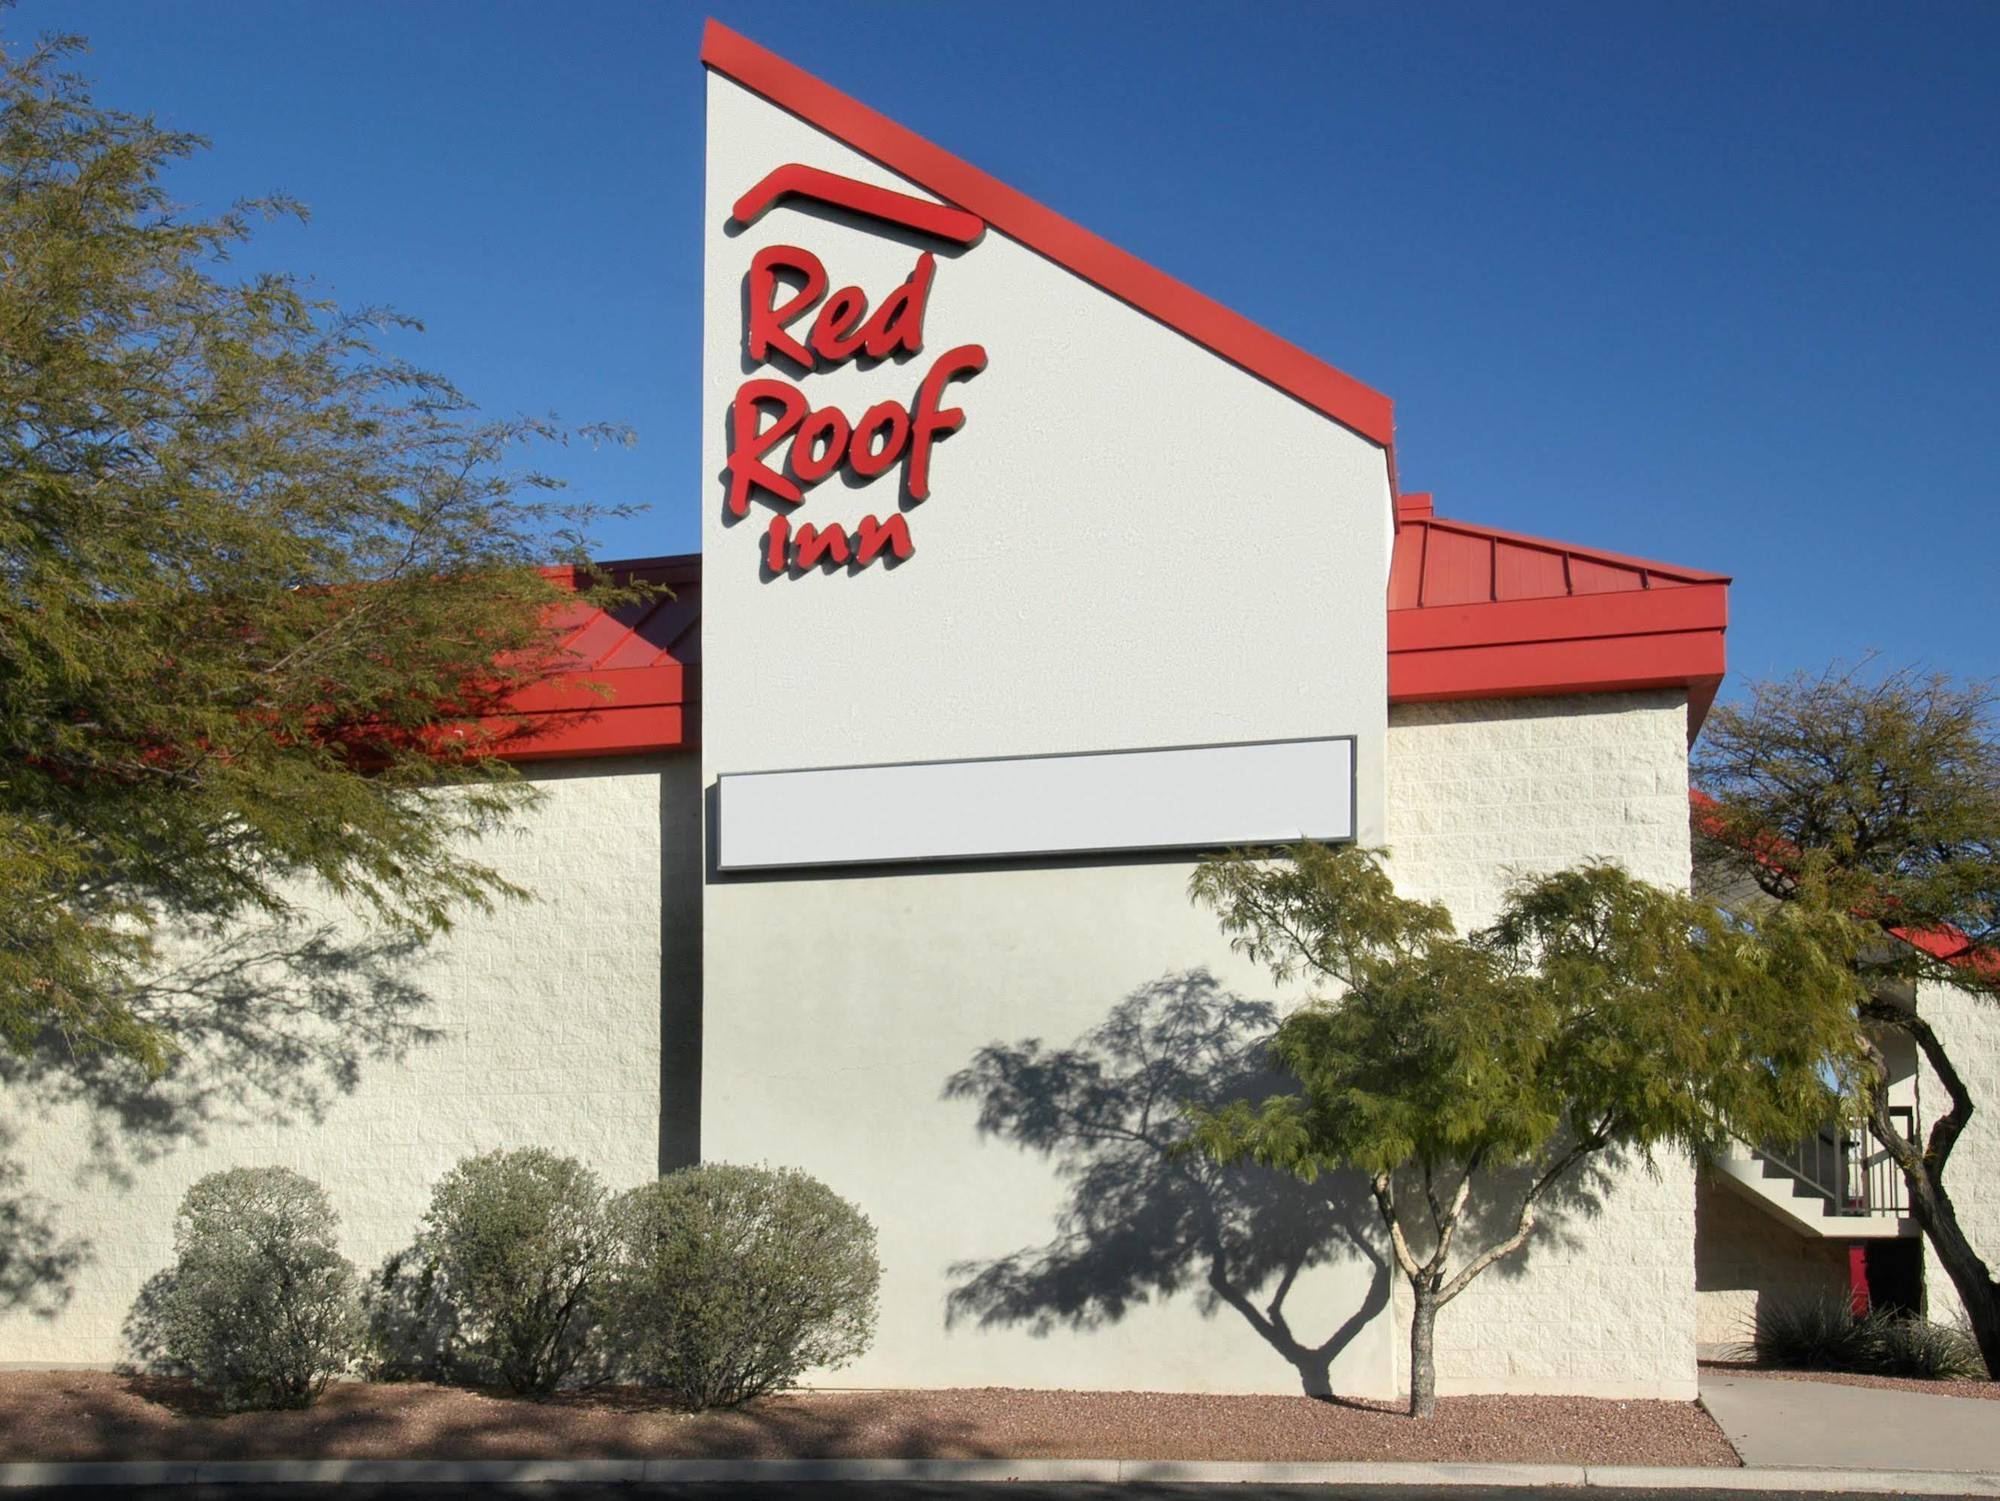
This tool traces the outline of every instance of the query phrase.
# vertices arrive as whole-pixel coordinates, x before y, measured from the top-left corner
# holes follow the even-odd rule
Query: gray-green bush
[[[873,1336],[880,1276],[874,1228],[859,1210],[817,1180],[798,1170],[705,1164],[679,1171],[625,1194],[612,1205],[615,1254],[599,1306],[611,1356],[620,1375],[661,1389],[674,1404],[690,1410],[733,1405],[792,1383],[808,1368],[840,1366],[865,1351]]]
[[[597,1176],[576,1160],[537,1147],[481,1154],[461,1161],[437,1183],[417,1242],[426,1297],[444,1300],[426,1324],[451,1329],[455,1343],[454,1374],[501,1384],[519,1394],[546,1395],[574,1370],[585,1346],[590,1298],[604,1266],[607,1247],[606,1192]]]
[[[1968,1329],[1932,1323],[1908,1314],[1875,1308],[1857,1317],[1846,1295],[1830,1293],[1773,1302],[1760,1309],[1747,1350],[1759,1363],[1782,1368],[1846,1372],[1940,1380],[1977,1379],[1986,1373],[1976,1345]]]
[[[336,1249],[337,1218],[325,1192],[309,1179],[281,1167],[234,1169],[205,1176],[190,1188],[177,1212],[175,1264],[149,1281],[126,1324],[127,1339],[144,1366],[187,1375],[226,1408],[300,1408],[310,1405],[331,1377],[346,1369],[356,1355],[362,1331],[355,1269]]]

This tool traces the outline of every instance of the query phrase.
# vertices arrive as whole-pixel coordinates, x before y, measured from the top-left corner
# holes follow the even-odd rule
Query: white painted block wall
[[[1636,876],[1684,889],[1690,878],[1684,695],[1676,692],[1402,706],[1391,709],[1388,760],[1389,867],[1401,890],[1448,903],[1463,929],[1491,919],[1512,872],[1551,871],[1588,858],[1615,858]],[[1437,1331],[1438,1387],[1445,1392],[1550,1392],[1691,1399],[1695,1395],[1694,1178],[1688,1161],[1663,1155],[1655,1172],[1629,1162],[1607,1184],[1599,1217],[1570,1216],[1530,1243],[1523,1258],[1494,1267],[1440,1315]],[[1408,1302],[1398,1282],[1398,1384],[1406,1388]]]
[[[1943,985],[1924,984],[1918,994],[1919,1011],[1936,1030],[1956,1071],[1974,1095],[1974,1113],[1947,1163],[1943,1181],[1957,1208],[1962,1230],[1995,1274],[2000,1276],[2000,1001],[1968,994]],[[1962,1317],[1963,1307],[1955,1288],[1927,1239],[1924,1243],[1924,1275],[1928,1317],[1947,1322]],[[1935,1072],[1925,1063],[1920,1071],[1919,1092],[1922,1129],[1949,1108],[1950,1100]]]
[[[343,1249],[365,1270],[409,1240],[436,1178],[464,1154],[499,1147],[542,1145],[581,1157],[617,1189],[653,1177],[661,1157],[663,1101],[672,1122],[691,1113],[691,1101],[662,1096],[663,973],[683,985],[698,972],[698,786],[693,756],[543,765],[530,773],[544,800],[515,827],[480,844],[478,854],[535,896],[462,918],[450,937],[388,972],[413,990],[412,1005],[376,1010],[405,1029],[398,1055],[361,1059],[351,1080],[325,1079],[323,1110],[285,1109],[255,1084],[238,1095],[212,1070],[196,1070],[196,1082],[220,1090],[212,1117],[175,1139],[121,1129],[115,1118],[11,1084],[0,1090],[0,1150],[26,1165],[25,1178],[4,1192],[24,1194],[64,1237],[88,1244],[68,1297],[55,1307],[0,1315],[0,1363],[107,1364],[121,1359],[120,1326],[143,1280],[171,1260],[173,1215],[187,1186],[207,1172],[242,1165],[284,1164],[321,1182],[343,1217]],[[324,1073],[309,1058],[273,1064],[281,1098]],[[184,1083],[172,1079],[136,1102],[141,1116],[184,1097]],[[669,1040],[668,1075],[684,1077],[690,1041]],[[360,996],[353,976],[329,979],[334,992]],[[349,919],[340,926],[350,940],[361,930]]]
[[[1697,1183],[1697,1339],[1700,1346],[1738,1348],[1750,1343],[1761,1309],[1813,1298],[1845,1299],[1849,1294],[1848,1246],[1845,1242],[1805,1234],[1780,1222],[1717,1173],[1703,1175]]]

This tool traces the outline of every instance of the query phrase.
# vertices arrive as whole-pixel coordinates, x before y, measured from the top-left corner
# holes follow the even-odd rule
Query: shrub
[[[1786,1299],[1765,1298],[1758,1310],[1749,1349],[1760,1364],[1792,1369],[1851,1371],[1864,1370],[1872,1332],[1853,1314],[1847,1294],[1826,1292]]]
[[[1985,1371],[1970,1330],[1928,1322],[1915,1316],[1878,1309],[1856,1317],[1848,1297],[1831,1293],[1777,1304],[1760,1311],[1750,1349],[1760,1363],[1785,1368],[1834,1371],[1938,1380],[1978,1379]]]
[[[588,1300],[603,1268],[607,1246],[604,1190],[597,1176],[578,1161],[537,1148],[490,1152],[462,1160],[436,1184],[418,1244],[424,1259],[418,1281],[428,1280],[428,1298],[443,1298],[446,1307],[431,1312],[431,1326],[455,1330],[459,1371],[476,1379],[496,1381],[517,1393],[545,1396],[573,1370],[585,1344]]]
[[[361,1299],[366,1331],[366,1349],[363,1360],[366,1376],[375,1381],[447,1380],[459,1363],[456,1311],[445,1298],[435,1295],[437,1274],[422,1246],[409,1246],[389,1256],[364,1282]]]
[[[1878,1374],[1936,1380],[1974,1380],[1983,1378],[1987,1372],[1969,1328],[1934,1323],[1910,1316],[1896,1317],[1880,1315],[1875,1362],[1869,1369]]]
[[[674,1404],[692,1410],[736,1404],[791,1383],[807,1369],[842,1365],[865,1351],[873,1335],[880,1274],[874,1227],[855,1207],[803,1171],[705,1164],[679,1171],[620,1197],[611,1212],[617,1251],[603,1301],[604,1321],[615,1334],[614,1360],[623,1375],[662,1389]]]
[[[227,1408],[305,1408],[354,1357],[362,1331],[354,1268],[336,1249],[337,1216],[319,1185],[282,1167],[240,1168],[208,1175],[191,1186],[177,1213],[175,1264],[149,1282],[127,1323],[128,1337],[148,1366],[188,1375]]]

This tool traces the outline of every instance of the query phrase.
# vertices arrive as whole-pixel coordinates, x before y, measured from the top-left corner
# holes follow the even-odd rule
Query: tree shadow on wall
[[[1051,1240],[986,1262],[955,1263],[946,1326],[970,1319],[981,1327],[1096,1328],[1118,1322],[1133,1306],[1193,1289],[1206,1316],[1226,1304],[1295,1369],[1306,1394],[1330,1395],[1333,1361],[1390,1302],[1390,1268],[1365,1215],[1365,1188],[1351,1175],[1328,1175],[1312,1185],[1254,1166],[1224,1168],[1180,1148],[1188,1133],[1182,1106],[1262,1097],[1289,1087],[1267,1062],[1265,1046],[1279,1019],[1276,1007],[1228,993],[1205,969],[1160,978],[1130,994],[1096,1027],[1065,1049],[1048,1049],[1037,1039],[988,1046],[946,1084],[945,1098],[977,1101],[979,1131],[1048,1157],[1071,1192]],[[1361,1305],[1317,1343],[1293,1328],[1284,1308],[1301,1275],[1322,1263],[1360,1259],[1372,1269]]]
[[[442,1034],[421,1019],[433,1000],[407,973],[421,941],[399,934],[354,934],[331,925],[281,921],[226,934],[184,928],[161,947],[169,957],[141,986],[132,1001],[138,1014],[165,1029],[178,1050],[165,1076],[155,1079],[119,1055],[74,1053],[52,1036],[30,1056],[0,1056],[0,1092],[20,1111],[38,1114],[80,1106],[91,1133],[79,1172],[129,1183],[132,1164],[151,1161],[224,1125],[322,1120],[334,1099],[355,1089],[367,1064],[396,1061]]]
[[[90,1243],[62,1233],[54,1206],[25,1187],[26,1174],[14,1154],[20,1132],[0,1122],[0,1313],[25,1311],[42,1318],[53,1318],[69,1301],[72,1276],[90,1255]]]

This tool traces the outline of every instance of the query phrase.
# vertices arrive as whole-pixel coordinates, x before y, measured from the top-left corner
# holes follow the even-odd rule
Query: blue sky
[[[1436,491],[1441,514],[1733,573],[1732,682],[1868,652],[1976,676],[1999,673],[1992,561],[2000,398],[2000,5],[1716,4],[849,4],[716,0],[712,13],[866,102],[1395,398],[1403,486]],[[697,544],[701,21],[710,8],[667,3],[180,4],[23,0],[0,24],[11,40],[54,28],[86,33],[100,99],[212,137],[215,148],[175,178],[181,198],[206,205],[280,188],[311,205],[312,224],[268,231],[252,260],[309,273],[344,303],[392,303],[428,325],[416,352],[492,410],[630,423],[637,448],[557,454],[549,464],[594,499],[650,503],[648,514],[600,529],[605,556],[692,550]]]

